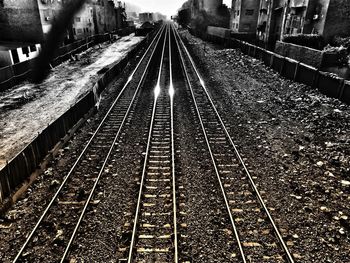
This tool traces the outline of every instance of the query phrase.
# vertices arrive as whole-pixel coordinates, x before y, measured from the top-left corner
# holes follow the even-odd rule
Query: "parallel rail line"
[[[131,234],[127,250],[123,248],[124,256],[119,262],[179,262],[180,253],[178,249],[179,244],[178,233],[177,180],[176,176],[174,122],[174,100],[176,93],[173,84],[173,77],[184,79],[195,109],[195,113],[200,125],[200,131],[204,137],[204,143],[207,148],[225,206],[233,231],[234,239],[238,246],[239,256],[242,262],[262,262],[266,260],[294,263],[294,260],[259,190],[211,97],[191,55],[173,25],[169,24],[161,27],[119,94],[71,168],[18,253],[13,262],[19,262],[45,219],[55,213],[53,209],[65,192],[71,193],[79,189],[79,181],[75,181],[74,176],[82,176],[88,168],[94,170],[85,177],[89,190],[86,199],[82,193],[83,209],[79,208],[79,214],[74,218],[69,240],[60,259],[61,263],[65,261],[69,254],[87,210],[94,196],[95,191],[125,126],[132,115],[156,50],[161,51],[158,75],[150,80],[156,81],[149,110],[151,114],[149,126],[144,126],[147,131],[147,141],[140,173],[141,177],[132,221],[128,223],[126,232]],[[180,62],[184,75],[173,76],[173,64],[175,52]],[[139,69],[142,73],[140,79],[134,79]]]
[[[174,90],[172,82],[172,68],[170,34],[171,27],[168,24],[166,36],[163,46],[157,83],[154,89],[154,96],[152,116],[148,134],[147,146],[144,161],[135,215],[133,222],[133,227],[130,247],[127,262],[130,263],[135,261],[152,262],[178,262],[177,233],[177,219],[175,165],[173,107],[173,102]],[[168,81],[161,80],[164,69],[169,66],[169,88],[167,93],[165,85]],[[168,55],[169,65],[165,64],[167,38],[168,39],[169,51]]]
[[[264,259],[271,260],[279,260],[283,259],[290,263],[294,263],[294,259],[266,205],[256,184],[247,168],[245,163],[225,125],[223,120],[219,113],[191,56],[178,33],[176,31],[176,40],[182,64],[182,66],[192,97],[211,159],[221,190],[230,219],[239,250],[240,255],[243,262],[247,262],[252,259],[263,261],[263,258],[258,259],[254,258],[254,254],[262,247],[263,247]],[[278,250],[268,234],[267,225],[271,227],[283,251],[283,256],[281,256]],[[255,225],[258,229],[248,228],[253,221],[244,222],[246,218],[256,220]],[[262,214],[267,217],[269,225],[267,224],[258,217]],[[257,204],[252,201],[252,196],[256,197],[259,203]],[[195,79],[191,79],[189,72],[193,71]],[[238,188],[242,187],[239,192],[231,189],[236,189],[235,184],[237,184]],[[189,62],[189,66],[186,67],[185,56]],[[263,231],[257,235],[254,232],[254,230]],[[246,180],[248,180],[251,190],[247,187]],[[266,246],[261,245],[263,239],[265,240]],[[230,150],[225,149],[225,146],[230,146]],[[235,222],[244,221],[240,225]],[[247,233],[254,233],[248,236]],[[244,169],[239,170],[239,166]],[[239,234],[244,232],[244,236]],[[245,228],[246,232],[241,229]]]
[[[13,262],[17,262],[21,261],[23,254],[44,221],[48,216],[55,212],[52,209],[56,204],[57,199],[62,196],[70,180],[71,182],[70,191],[76,191],[82,181],[74,182],[74,174],[76,177],[84,175],[86,168],[90,166],[94,172],[89,172],[88,178],[83,179],[83,183],[94,181],[93,185],[90,189],[88,197],[84,202],[84,206],[76,223],[68,243],[59,262],[64,262],[69,252],[71,246],[77,233],[95,191],[97,185],[103,173],[105,167],[114,148],[128,117],[132,114],[132,109],[135,105],[139,91],[142,85],[158,44],[165,29],[163,25],[159,30],[135,68],[124,85],[119,94],[112,104],[97,128],[78,157],[68,173],[64,178],[58,189],[42,214],[36,224],[27,237],[19,252],[17,254]],[[134,78],[138,71],[142,69],[141,78],[135,82]],[[92,160],[98,160],[96,164]],[[61,206],[58,210],[63,210]],[[144,63],[144,69],[141,68]],[[102,159],[99,155],[104,156]]]

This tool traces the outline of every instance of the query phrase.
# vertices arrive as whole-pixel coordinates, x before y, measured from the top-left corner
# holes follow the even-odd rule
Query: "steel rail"
[[[170,82],[169,91],[171,111],[171,143],[172,165],[172,176],[173,194],[172,199],[173,197],[173,214],[174,236],[174,250],[175,255],[174,262],[178,263],[178,247],[177,224],[177,215],[176,192],[176,185],[175,162],[175,156],[174,123],[174,100],[175,92],[173,84],[172,63],[172,56],[171,35],[172,27],[170,27],[169,34],[169,62]]]
[[[167,33],[168,27],[166,27],[166,32],[161,56],[159,72],[156,86],[154,90],[154,99],[152,113],[151,122],[150,124],[146,150],[140,185],[135,214],[131,242],[128,255],[128,263],[132,263],[136,236],[138,222],[141,203],[142,199],[142,195],[146,173],[147,163],[149,155],[150,146],[151,142],[155,116],[158,99],[161,90],[160,85],[164,56],[167,37]]]
[[[139,90],[145,77],[146,73],[151,61],[156,49],[157,48],[155,48],[152,53],[145,70],[143,75],[142,75],[141,79],[132,99],[118,130],[112,143],[104,162],[96,179],[92,189],[82,211],[78,221],[72,234],[68,244],[62,257],[60,262],[63,263],[65,259],[69,252],[70,247],[73,242],[75,238],[81,223],[83,219],[89,204],[92,198],[96,188],[103,173],[104,169],[108,162],[114,148],[118,139],[125,122],[129,115],[131,109],[133,105]],[[158,45],[160,38],[159,38],[156,44],[156,46]]]
[[[222,194],[224,199],[225,205],[229,215],[231,223],[237,243],[239,248],[240,254],[244,263],[247,263],[246,257],[242,246],[237,228],[231,211],[226,193],[223,185],[212,150],[210,144],[204,125],[199,109],[196,98],[195,98],[192,85],[185,65],[184,57],[181,50],[178,39],[176,37],[176,42],[179,52],[181,61],[181,65],[188,85],[189,86],[192,97],[197,114],[203,133],[208,149],[212,162],[215,172],[217,178],[219,183]]]
[[[236,145],[233,141],[220,115],[217,110],[215,105],[208,91],[202,78],[201,77],[192,57],[183,42],[177,31],[177,35],[182,46],[185,51],[198,78],[202,87],[205,92],[216,115],[230,143],[233,148],[236,155],[242,165],[252,187],[257,196],[260,203],[269,219],[275,233],[287,257],[287,260],[291,263],[295,262],[284,240],[268,209],[249,171],[248,170],[244,161],[240,154]]]
[[[22,246],[20,250],[13,261],[13,263],[17,262],[23,253],[25,249],[33,237],[35,233],[58,197],[66,183],[73,173],[92,142],[95,138],[108,117],[123,94],[126,89],[129,85],[138,69],[156,40],[157,38],[159,42],[161,34],[164,30],[164,25],[158,31],[156,35],[133,71],[128,78],[127,82],[124,85],[117,97],[112,104],[99,125],[87,143],[77,159],[64,179],[62,183],[49,203],[39,219],[34,227],[28,236],[25,242]],[[146,70],[143,75],[143,77],[146,73]],[[147,66],[146,69],[147,71]]]

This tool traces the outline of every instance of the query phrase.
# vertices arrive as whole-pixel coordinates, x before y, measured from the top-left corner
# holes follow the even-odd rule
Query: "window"
[[[80,17],[76,17],[75,20],[75,22],[80,22],[81,20],[81,18]]]
[[[22,47],[22,53],[26,55],[28,58],[29,56],[29,48],[27,47]]]
[[[15,64],[19,63],[19,57],[16,49],[12,50],[11,51],[12,58],[13,60],[14,65]]]
[[[34,52],[38,50],[37,49],[35,45],[31,45],[30,48],[30,52]]]
[[[82,34],[83,32],[84,31],[80,28],[76,29],[76,31],[77,34]]]
[[[252,16],[254,13],[254,9],[246,9],[245,15],[250,16]]]
[[[241,11],[237,10],[237,16],[239,16],[240,12]]]

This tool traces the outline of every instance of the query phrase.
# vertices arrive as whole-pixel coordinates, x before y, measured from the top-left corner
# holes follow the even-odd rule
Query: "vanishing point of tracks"
[[[85,234],[79,231],[84,220],[88,220],[86,213],[94,203],[95,191],[108,166],[121,139],[127,132],[126,128],[138,113],[136,109],[144,91],[148,89],[153,93],[149,102],[149,120],[147,129],[147,137],[140,163],[139,180],[135,186],[137,197],[132,208],[133,212],[129,222],[123,230],[128,239],[124,245],[114,244],[115,248],[123,247],[114,262],[187,262],[192,260],[182,260],[181,243],[184,239],[180,227],[179,216],[182,212],[179,199],[179,185],[177,174],[177,130],[175,103],[179,89],[185,90],[189,96],[185,98],[194,106],[194,116],[197,120],[203,141],[196,141],[193,137],[193,144],[199,144],[208,151],[206,163],[211,165],[221,197],[223,210],[232,233],[229,241],[233,243],[230,262],[295,262],[276,223],[272,217],[264,200],[246,166],[223,120],[216,108],[192,58],[173,25],[168,24],[161,27],[133,72],[94,133],[64,179],[33,229],[28,234],[26,240],[13,262],[68,262],[73,245],[77,240],[77,236]],[[182,86],[174,85],[176,81],[186,84]],[[205,255],[201,255],[203,260],[197,262],[205,262]],[[158,74],[149,74],[151,69]]]

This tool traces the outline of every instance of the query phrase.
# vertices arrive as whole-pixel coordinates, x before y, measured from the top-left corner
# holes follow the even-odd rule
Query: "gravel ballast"
[[[335,99],[328,98],[307,86],[283,79],[275,72],[265,66],[260,61],[245,55],[238,49],[224,49],[218,46],[206,43],[184,30],[181,34],[200,68],[201,73],[220,113],[228,125],[230,133],[242,154],[247,160],[248,169],[256,179],[259,189],[265,192],[264,197],[280,229],[288,231],[285,238],[297,262],[350,262],[349,217],[349,193],[350,189],[349,150],[349,139],[350,107]]]

